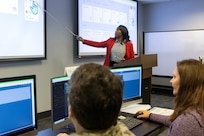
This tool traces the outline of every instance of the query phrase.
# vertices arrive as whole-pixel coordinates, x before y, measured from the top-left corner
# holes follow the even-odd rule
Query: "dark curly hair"
[[[69,102],[71,106],[74,113],[75,117],[80,125],[86,129],[91,130],[99,130],[106,129],[110,127],[116,123],[121,106],[122,102],[123,86],[121,81],[119,77],[116,76],[106,67],[98,64],[91,63],[85,64],[80,66],[73,74],[70,81],[70,85]]]

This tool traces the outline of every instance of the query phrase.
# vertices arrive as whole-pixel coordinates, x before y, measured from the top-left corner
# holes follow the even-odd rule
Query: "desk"
[[[131,130],[135,135],[136,133],[136,136],[157,136],[163,129],[163,125],[155,123],[148,121],[143,122],[142,124]],[[38,136],[56,136],[58,134],[63,132],[64,133],[68,132],[67,131],[66,129],[61,129],[54,131],[53,132],[51,128],[48,129],[44,130],[43,130],[39,132],[38,131]]]
[[[156,123],[148,121],[144,121],[142,124],[136,127],[131,130],[135,135],[136,133],[136,136],[156,136],[164,130],[164,126],[161,124]]]
[[[164,130],[164,129],[163,125],[149,121],[144,121],[142,124],[136,127],[131,130],[135,135],[136,133],[136,136],[157,136],[160,132]],[[50,128],[37,132],[37,130],[20,135],[21,136],[37,136],[35,135],[40,136],[55,136],[60,133],[67,133],[67,129],[63,128],[53,131],[51,128]]]

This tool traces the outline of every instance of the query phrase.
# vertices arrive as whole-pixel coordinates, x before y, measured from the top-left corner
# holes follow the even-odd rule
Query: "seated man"
[[[76,70],[73,74],[70,81],[70,91],[68,99],[69,99],[69,117],[72,121],[75,126],[76,133],[69,135],[72,136],[134,136],[134,134],[128,130],[126,126],[120,122],[117,121],[121,106],[122,102],[123,86],[121,82],[119,77],[117,77],[112,73],[111,73],[109,69],[101,65],[97,64],[89,63],[91,64],[86,64],[82,65],[78,68]],[[58,136],[67,136],[67,134],[58,134]]]

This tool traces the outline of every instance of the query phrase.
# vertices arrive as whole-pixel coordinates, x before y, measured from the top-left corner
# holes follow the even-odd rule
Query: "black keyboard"
[[[130,130],[139,125],[143,123],[143,121],[135,118],[133,117],[127,116],[123,119],[119,119],[119,121],[125,124],[128,128],[129,130],[130,128]]]

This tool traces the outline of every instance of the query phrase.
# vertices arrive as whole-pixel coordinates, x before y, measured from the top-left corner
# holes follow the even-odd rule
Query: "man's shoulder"
[[[120,122],[118,122],[117,125],[118,125],[120,130],[121,130],[122,136],[134,136],[136,135],[132,133],[127,127],[128,126],[124,126],[126,125]]]
[[[117,125],[113,126],[109,129],[107,131],[95,132],[89,132],[91,131],[78,134],[76,133],[74,134],[69,135],[71,136],[108,136],[112,135],[117,136],[135,136],[123,123],[119,122],[118,121]]]

